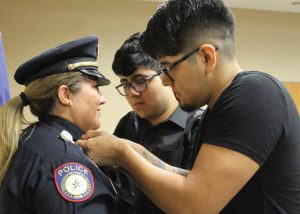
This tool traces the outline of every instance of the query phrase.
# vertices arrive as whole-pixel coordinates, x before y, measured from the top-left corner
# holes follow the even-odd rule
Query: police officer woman
[[[118,209],[122,209],[122,213],[130,210],[130,205],[124,200],[114,185],[74,142],[84,133],[89,130],[97,130],[100,126],[99,119],[102,105],[106,102],[98,87],[111,83],[98,70],[97,58],[98,54],[98,36],[88,36],[77,40],[69,42],[44,52],[21,65],[15,73],[15,80],[20,84],[25,86],[24,92],[8,101],[0,110],[0,210],[0,214],[59,213],[121,213]],[[23,108],[28,105],[32,114],[38,117],[38,121],[30,125],[22,131],[24,123]]]

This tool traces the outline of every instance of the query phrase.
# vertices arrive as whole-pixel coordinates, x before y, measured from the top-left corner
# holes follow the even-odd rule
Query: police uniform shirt
[[[117,211],[117,203],[120,199],[119,196],[111,182],[102,172],[84,153],[78,146],[59,138],[61,131],[66,130],[72,135],[74,139],[79,139],[83,133],[78,127],[63,119],[55,116],[45,116],[38,122],[32,125],[26,129],[19,144],[19,147],[13,159],[10,167],[7,173],[0,191],[0,214],[21,214],[38,213],[48,214],[67,213],[82,213],[87,214],[104,213],[122,213]]]

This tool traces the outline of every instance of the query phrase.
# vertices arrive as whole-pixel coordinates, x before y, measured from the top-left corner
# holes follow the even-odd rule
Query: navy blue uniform
[[[59,136],[62,130],[66,130],[72,135],[75,140],[80,138],[83,133],[78,127],[67,121],[58,117],[52,116],[48,116],[40,118],[40,122],[35,123],[26,129],[19,143],[19,147],[13,159],[0,190],[0,214],[26,214],[41,213],[45,214],[70,213],[83,214],[96,213],[131,213],[130,209],[130,205],[125,202],[119,192],[109,179],[102,172],[85,154],[78,146],[71,143],[63,141]]]

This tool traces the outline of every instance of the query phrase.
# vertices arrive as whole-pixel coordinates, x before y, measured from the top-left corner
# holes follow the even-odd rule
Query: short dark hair
[[[146,29],[142,36],[141,44],[144,50],[153,57],[156,58],[164,56],[171,56],[188,51],[206,42],[218,46],[225,55],[230,56],[234,55],[234,18],[228,7],[224,3],[222,0],[168,0],[159,7],[156,12],[149,21]]]
[[[116,75],[118,75],[129,76],[135,72],[135,70],[143,66],[143,67],[157,71],[158,71],[159,65],[157,60],[153,58],[145,52],[142,48],[140,44],[141,33],[135,33],[128,38],[116,52],[112,66],[112,68]]]

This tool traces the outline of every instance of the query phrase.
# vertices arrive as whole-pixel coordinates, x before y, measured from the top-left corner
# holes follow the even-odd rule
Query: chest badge
[[[90,198],[94,190],[94,181],[93,176],[91,172],[88,168],[81,164],[73,162],[63,164],[54,170],[54,179],[56,187],[61,196],[68,201],[73,202],[81,202],[86,200]]]

